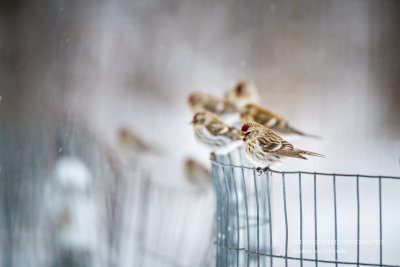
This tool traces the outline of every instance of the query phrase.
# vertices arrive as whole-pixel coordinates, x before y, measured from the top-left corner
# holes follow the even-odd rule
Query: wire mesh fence
[[[215,261],[213,259],[214,246],[212,245],[213,239],[212,233],[215,214],[214,204],[215,202],[214,192],[210,191],[194,192],[183,188],[158,185],[149,180],[145,181],[142,185],[141,195],[142,201],[142,215],[139,219],[142,226],[138,235],[138,258],[135,266],[213,266]]]
[[[253,168],[241,166],[246,161],[239,150],[227,155],[219,156],[211,163],[217,194],[217,266],[337,266],[341,265],[360,266],[400,266],[400,258],[397,251],[399,236],[398,226],[400,221],[398,209],[400,205],[400,177],[319,173],[309,172],[284,172],[272,171],[260,174]]]

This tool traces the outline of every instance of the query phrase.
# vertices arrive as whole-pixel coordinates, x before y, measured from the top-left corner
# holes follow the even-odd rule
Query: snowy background
[[[288,160],[280,169],[399,176],[400,172],[400,59],[398,26],[400,22],[400,2],[394,0],[378,1],[355,0],[323,1],[175,1],[171,0],[101,1],[6,1],[0,4],[0,54],[0,118],[5,125],[19,125],[18,136],[30,146],[27,160],[16,162],[14,168],[20,169],[42,168],[44,164],[31,162],[28,158],[35,157],[49,167],[42,172],[49,173],[54,167],[58,148],[46,143],[45,132],[53,139],[54,128],[70,122],[78,132],[82,129],[89,131],[102,146],[115,148],[117,130],[122,126],[129,127],[148,143],[160,149],[159,155],[145,155],[138,164],[160,185],[182,188],[189,186],[183,176],[183,159],[192,155],[209,166],[207,151],[195,143],[189,123],[192,116],[186,104],[187,95],[194,90],[200,90],[220,96],[239,79],[248,79],[258,86],[262,105],[288,119],[297,128],[322,136],[322,140],[300,139],[293,144],[306,149],[327,155],[327,159]],[[30,172],[25,170],[18,180],[11,174],[0,171],[2,187],[0,202],[4,219],[0,219],[2,246],[6,246],[14,237],[10,229],[12,211],[22,208],[9,200],[21,193],[19,184],[30,178]],[[5,162],[10,151],[15,151],[16,161],[25,148],[18,140],[14,143],[3,133],[1,152]],[[388,246],[394,249],[399,233],[396,226],[400,220],[397,215],[390,216],[385,234],[392,238]],[[354,198],[355,190],[338,184],[338,197]],[[321,181],[319,185],[321,192],[331,192],[331,181]],[[387,213],[394,214],[397,200],[390,197],[382,201],[393,204]],[[354,215],[344,200],[337,210]],[[101,159],[89,166],[102,173]],[[30,128],[41,128],[37,138],[30,135]],[[0,261],[6,267],[11,260],[2,254]],[[365,192],[375,192],[376,185],[366,185]],[[295,181],[288,181],[288,189],[298,187]],[[304,196],[311,196],[312,188],[305,187]],[[355,231],[351,228],[343,230],[350,235]],[[32,203],[32,210],[43,205]],[[297,207],[294,203],[290,208],[297,213]],[[15,187],[5,187],[11,182],[15,183]],[[91,148],[92,144],[86,150],[100,152]]]

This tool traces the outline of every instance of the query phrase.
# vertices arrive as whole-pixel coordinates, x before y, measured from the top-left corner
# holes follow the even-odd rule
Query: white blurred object
[[[56,160],[55,175],[55,180],[58,186],[64,190],[73,191],[85,191],[88,187],[91,180],[91,176],[90,172],[84,163],[78,159],[71,157],[64,157]]]
[[[79,159],[71,157],[63,157],[57,160],[54,173],[54,183],[50,201],[51,209],[51,216],[55,224],[56,232],[55,241],[58,247],[62,251],[67,251],[70,253],[83,253],[89,256],[93,251],[96,243],[97,215],[96,208],[90,194],[92,178],[89,170],[85,164]]]

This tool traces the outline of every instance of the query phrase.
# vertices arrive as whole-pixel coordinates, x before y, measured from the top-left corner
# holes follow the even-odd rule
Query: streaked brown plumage
[[[241,110],[240,115],[240,121],[245,122],[254,121],[281,134],[296,134],[298,135],[319,138],[318,136],[313,135],[305,133],[294,128],[290,126],[289,122],[276,114],[258,105],[251,103],[249,103]]]
[[[220,154],[224,154],[241,145],[239,138],[240,134],[239,130],[235,128],[230,126],[224,122],[219,119],[216,115],[210,112],[206,111],[202,111],[195,114],[191,123],[193,126],[195,138],[200,142],[205,145],[214,152]]]
[[[249,161],[258,167],[263,168],[268,168],[272,165],[279,163],[286,157],[297,158],[307,160],[307,159],[304,155],[321,157],[325,157],[324,155],[300,149],[294,148],[292,144],[289,143],[273,131],[255,122],[248,122],[243,125],[241,130],[242,132],[241,138],[243,139],[245,154]]]
[[[255,85],[246,81],[238,81],[233,87],[225,93],[224,97],[226,101],[233,103],[240,109],[244,107],[246,104],[251,103],[258,103],[259,99],[257,89]]]
[[[204,111],[209,111],[218,115],[231,114],[239,111],[234,104],[209,94],[202,93],[197,91],[190,94],[188,98],[188,103],[190,108],[195,112]]]
[[[188,180],[191,184],[203,186],[205,185],[212,184],[213,182],[211,171],[199,162],[196,160],[192,158],[188,158],[187,160],[186,158],[184,169],[185,175]]]

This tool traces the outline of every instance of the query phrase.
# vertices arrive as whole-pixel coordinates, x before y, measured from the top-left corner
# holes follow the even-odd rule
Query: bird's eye
[[[247,136],[251,133],[249,132],[245,132],[244,135]]]

